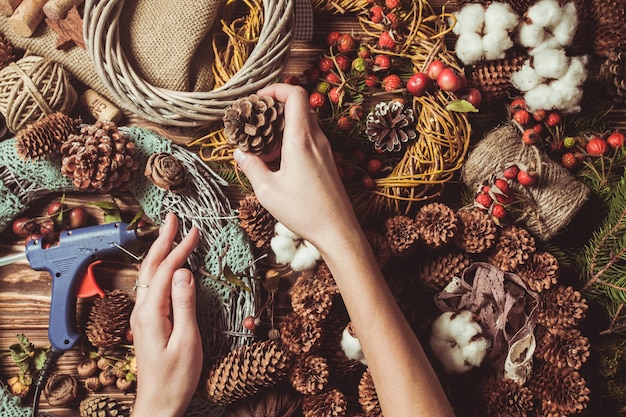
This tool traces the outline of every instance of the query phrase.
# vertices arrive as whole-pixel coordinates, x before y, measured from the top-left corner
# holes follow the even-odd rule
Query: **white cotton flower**
[[[543,43],[546,35],[545,29],[539,25],[533,24],[524,23],[519,26],[518,33],[518,43],[522,46],[528,48],[533,48],[537,47]]]
[[[565,50],[561,49],[543,49],[534,56],[533,65],[538,76],[548,79],[557,79],[563,76],[568,71],[569,59],[566,55]]]
[[[506,50],[510,49],[513,45],[513,42],[508,32],[502,29],[493,30],[484,35],[482,39],[482,47],[485,59],[488,60],[503,59],[506,55]]]
[[[465,6],[458,11],[454,13],[456,19],[456,23],[452,30],[454,34],[459,35],[465,33],[482,33],[485,15],[485,10],[482,4],[477,3],[473,3]]]
[[[295,254],[290,262],[290,267],[295,271],[301,271],[313,268],[317,263],[321,256],[319,252],[309,241],[303,240],[299,246]]]
[[[524,96],[529,111],[534,111],[540,109],[550,110],[559,108],[559,97],[555,96],[553,89],[547,84],[541,84],[526,92]]]
[[[270,246],[275,255],[276,262],[280,264],[288,264],[292,260],[295,255],[297,251],[297,247],[293,239],[287,236],[280,235],[276,234],[270,241]]]
[[[552,28],[559,22],[563,15],[560,5],[557,0],[541,0],[528,9],[526,15],[528,19],[530,19],[533,24],[539,25],[545,28]]]
[[[569,66],[566,73],[559,79],[564,83],[574,86],[580,86],[584,83],[587,78],[586,66],[589,60],[589,57],[585,55],[586,56],[579,56],[571,57],[570,61]]]
[[[510,80],[511,84],[517,89],[523,92],[527,92],[534,88],[543,83],[544,79],[538,75],[534,68],[531,65],[529,60],[527,60],[522,67],[511,75]]]
[[[275,228],[275,235],[270,242],[270,246],[275,256],[276,262],[280,264],[289,264],[294,271],[300,271],[314,267],[321,256],[318,250],[309,242],[301,238],[277,221]]]
[[[340,344],[343,351],[347,358],[359,361],[365,365],[367,365],[367,362],[363,354],[360,342],[356,337],[352,336],[347,328],[343,330],[341,339]]]
[[[489,347],[489,343],[486,339],[481,337],[469,343],[462,348],[463,355],[465,362],[472,366],[476,367],[480,366],[484,359],[487,353]]]
[[[563,15],[561,20],[552,30],[554,37],[559,43],[561,46],[566,47],[571,45],[574,39],[578,25],[578,16],[575,3],[573,1],[562,7]]]
[[[453,334],[455,342],[463,346],[467,345],[472,338],[482,333],[482,327],[475,321],[472,313],[468,310],[464,310],[452,318],[450,318],[447,329],[452,336]]]
[[[500,30],[511,31],[516,28],[519,23],[519,17],[512,9],[510,5],[506,3],[494,2],[489,5],[485,11],[485,19],[483,32],[488,33],[494,30]]]
[[[481,36],[478,33],[469,32],[459,35],[455,47],[455,53],[461,62],[466,65],[470,65],[476,63],[482,59],[483,55],[483,49]]]
[[[281,223],[280,222],[276,222],[274,227],[274,231],[276,235],[277,234],[293,239],[291,240],[295,240],[299,239],[299,236],[293,232]]]

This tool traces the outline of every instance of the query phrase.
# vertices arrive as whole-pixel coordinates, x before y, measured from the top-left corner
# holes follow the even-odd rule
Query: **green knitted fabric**
[[[8,389],[4,384],[0,383],[0,417],[30,417],[32,411],[32,407],[26,407],[22,406],[19,398],[11,394]]]

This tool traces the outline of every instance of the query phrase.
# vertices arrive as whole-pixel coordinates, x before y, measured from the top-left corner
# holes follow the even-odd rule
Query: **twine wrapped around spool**
[[[4,116],[8,129],[12,132],[16,132],[26,125],[57,111],[68,113],[73,109],[77,99],[77,94],[70,82],[67,74],[62,65],[49,59],[36,56],[26,56],[17,61],[11,63],[0,71],[0,112]]]
[[[511,124],[503,124],[486,135],[470,153],[462,170],[462,179],[467,186],[476,190],[484,184],[501,176],[505,168],[512,165],[525,166],[538,172],[538,181],[532,186],[525,187],[516,182],[511,182],[511,187],[523,202],[523,209],[520,218],[530,232],[542,240],[548,240],[561,230],[572,219],[588,198],[589,190],[585,185],[578,181],[563,167],[551,159],[535,146],[523,143],[518,129]]]

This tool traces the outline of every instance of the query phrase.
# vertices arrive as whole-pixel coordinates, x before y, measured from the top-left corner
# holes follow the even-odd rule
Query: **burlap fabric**
[[[477,190],[485,183],[489,183],[501,176],[505,168],[513,164],[535,170],[538,174],[538,181],[532,186],[525,187],[514,181],[511,182],[511,187],[517,194],[521,202],[522,212],[519,218],[530,232],[542,240],[548,240],[561,230],[579,210],[588,198],[589,190],[586,186],[576,179],[563,167],[551,159],[535,146],[523,143],[518,129],[511,124],[503,124],[486,135],[470,153],[462,171],[462,180],[471,188]]]

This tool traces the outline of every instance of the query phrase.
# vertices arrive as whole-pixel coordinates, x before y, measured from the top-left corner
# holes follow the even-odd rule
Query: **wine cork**
[[[50,19],[62,19],[66,17],[67,13],[72,7],[80,5],[85,0],[48,0],[43,7],[43,11],[46,17]]]
[[[8,17],[12,15],[17,7],[23,1],[21,0],[0,0],[0,14],[1,14]]]
[[[87,109],[92,116],[97,120],[118,122],[122,116],[122,112],[109,101],[101,96],[94,89],[87,89],[79,98],[79,105]]]
[[[42,9],[47,0],[22,0],[22,1],[7,21],[11,30],[18,35],[24,37],[31,37],[39,24],[43,21],[44,15]]]

